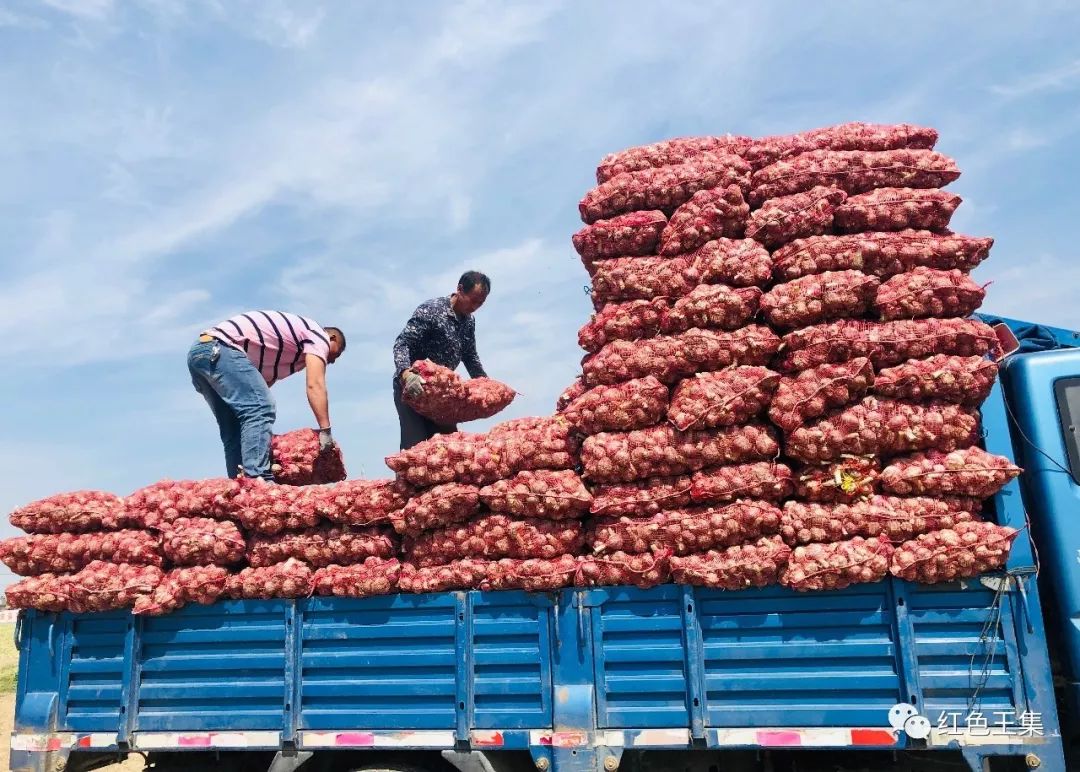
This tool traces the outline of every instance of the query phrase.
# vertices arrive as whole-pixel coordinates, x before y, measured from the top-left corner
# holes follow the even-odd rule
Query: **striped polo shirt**
[[[304,368],[306,354],[313,354],[329,362],[329,336],[322,327],[309,318],[290,313],[275,311],[251,311],[234,316],[204,332],[227,345],[244,352],[270,385]]]

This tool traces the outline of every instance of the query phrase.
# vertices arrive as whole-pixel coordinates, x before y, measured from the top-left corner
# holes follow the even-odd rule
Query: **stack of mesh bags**
[[[592,279],[593,316],[579,332],[579,343],[587,352],[580,377],[560,399],[558,408],[585,436],[581,464],[594,496],[587,536],[597,583],[655,584],[667,580],[672,569],[692,556],[782,548],[777,540],[780,512],[777,505],[791,490],[791,469],[777,461],[780,434],[762,420],[781,376],[767,366],[779,349],[780,337],[755,319],[773,267],[767,248],[747,236],[751,167],[743,156],[751,145],[747,138],[722,137],[677,140],[609,155],[597,171],[598,186],[586,194],[578,208],[586,224],[572,241]]]
[[[576,470],[580,440],[570,423],[561,416],[514,419],[497,425],[486,433],[456,433],[436,436],[386,459],[401,481],[415,489],[414,495],[392,517],[396,529],[403,537],[400,590],[414,592],[433,592],[460,589],[504,589],[553,590],[573,583],[583,542],[582,516],[587,513],[592,499]]]
[[[141,488],[125,498],[96,490],[61,494],[28,504],[12,513],[10,522],[30,534],[0,542],[0,558],[17,574],[28,577],[7,589],[8,602],[12,607],[77,612],[132,608],[139,614],[165,614],[191,603],[210,603],[222,598],[245,599],[307,596],[311,594],[367,594],[396,588],[398,540],[389,516],[406,502],[409,490],[394,480],[355,480],[323,485],[276,485],[257,480],[222,479],[163,481]],[[283,436],[285,447],[300,448],[291,457],[291,475],[311,478],[316,456],[303,450],[307,438]]]
[[[595,402],[618,405],[613,393],[597,394],[596,388],[651,377],[672,390],[667,416],[637,415],[656,427],[584,425],[583,467],[595,494],[589,540],[598,555],[617,549],[665,556],[674,580],[732,589],[778,582],[799,590],[836,588],[893,574],[925,582],[952,579],[1003,566],[1014,532],[980,520],[981,502],[1020,470],[973,447],[978,435],[978,406],[994,382],[996,338],[989,327],[969,317],[985,293],[967,274],[987,256],[993,240],[953,234],[947,227],[960,198],[940,189],[960,175],[952,160],[933,151],[937,132],[912,125],[880,126],[856,123],[759,140],[735,137],[677,139],[623,151],[605,158],[579,208],[586,225],[573,240],[591,277],[595,314],[578,337],[587,354],[581,377],[560,397],[559,409],[572,415],[587,389]],[[708,440],[681,432],[751,431],[756,416],[765,411],[783,435],[779,460],[707,456]]]
[[[1002,566],[1015,532],[980,520],[981,504],[1020,470],[973,447],[979,436],[978,405],[988,396],[998,369],[985,355],[997,353],[997,337],[987,325],[970,317],[986,294],[967,274],[988,256],[993,240],[955,234],[947,229],[960,197],[941,189],[960,176],[954,161],[933,151],[938,133],[922,127],[853,124],[760,141],[747,157],[753,166],[749,235],[771,249],[774,282],[761,300],[761,315],[784,339],[774,366],[784,374],[770,409],[770,419],[784,431],[784,453],[796,469],[796,497],[784,504],[781,537],[793,551],[780,582],[796,589],[830,589],[883,578],[889,570],[904,578],[929,581],[954,579]]]

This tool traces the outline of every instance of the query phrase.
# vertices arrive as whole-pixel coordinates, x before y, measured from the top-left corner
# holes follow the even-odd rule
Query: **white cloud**
[[[142,318],[153,324],[163,319],[148,277],[157,265],[173,263],[178,252],[224,231],[273,203],[301,208],[350,211],[359,224],[383,211],[424,221],[439,212],[445,228],[462,229],[472,218],[470,173],[483,164],[482,149],[461,145],[479,116],[450,89],[453,68],[487,65],[531,38],[549,11],[472,3],[449,10],[430,41],[399,40],[402,55],[386,60],[376,72],[360,74],[351,62],[330,68],[297,95],[286,97],[241,125],[221,125],[219,136],[194,141],[181,133],[193,118],[182,103],[149,101],[144,107],[129,107],[127,94],[104,92],[105,99],[122,100],[126,117],[111,136],[87,129],[87,151],[117,159],[104,167],[101,193],[127,211],[109,212],[98,221],[77,221],[69,238],[77,240],[78,255],[42,240],[36,249],[54,269],[34,271],[0,291],[0,300],[7,300],[0,315],[0,334],[8,335],[46,308],[53,330],[79,330],[61,335],[46,360],[54,364],[110,358],[108,347],[90,342],[109,338],[125,319]],[[280,3],[260,11],[262,22],[281,32],[283,44],[299,46],[311,40],[322,18],[321,10],[302,18]],[[191,183],[171,189],[163,175],[182,170]],[[110,6],[102,1],[79,9],[86,16],[105,16]],[[78,308],[72,299],[89,293],[89,309]],[[105,232],[89,244],[83,232],[91,228]],[[241,263],[251,257],[236,253],[228,259]],[[105,114],[104,105],[94,105],[94,114]],[[355,239],[355,231],[340,238]]]
[[[1080,285],[1080,264],[1045,253],[1034,257],[1024,257],[1021,263],[1009,265],[991,260],[974,274],[979,280],[992,279],[983,309],[987,313],[1039,322],[1069,329],[1080,329],[1080,309],[1076,302],[1076,287]]]
[[[294,49],[306,48],[316,37],[325,16],[324,10],[320,8],[308,14],[302,14],[283,2],[259,3],[254,10],[254,34],[259,38],[271,44]]]
[[[1009,82],[992,85],[989,89],[994,93],[1007,98],[1021,98],[1040,93],[1068,89],[1080,85],[1080,59],[1076,59],[1058,66],[1028,74]]]
[[[114,8],[114,0],[40,0],[46,5],[58,11],[81,19],[92,20],[100,20],[110,15]]]
[[[48,26],[44,20],[37,18],[19,14],[9,9],[0,8],[0,28],[42,29]]]

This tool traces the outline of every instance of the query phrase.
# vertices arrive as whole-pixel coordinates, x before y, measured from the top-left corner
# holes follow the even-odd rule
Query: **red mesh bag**
[[[740,154],[756,169],[760,169],[784,158],[822,149],[844,150],[882,151],[905,148],[918,149],[931,149],[937,144],[938,132],[932,128],[906,124],[872,124],[860,122],[851,122],[793,134],[766,137],[752,141],[751,145]]]
[[[516,589],[534,592],[550,592],[572,585],[579,567],[579,559],[573,555],[563,555],[553,559],[536,558],[523,560],[503,559],[488,564],[487,588],[494,590]]]
[[[899,231],[911,229],[941,231],[947,228],[954,212],[962,200],[959,196],[942,190],[903,188],[882,188],[851,197],[836,209],[834,219],[836,229],[842,233]]]
[[[647,516],[666,510],[677,509],[689,505],[691,501],[691,478],[687,476],[678,477],[660,477],[626,483],[618,483],[594,486],[591,510],[593,515],[612,517],[635,516]]]
[[[126,510],[124,500],[112,493],[84,490],[50,496],[15,509],[9,517],[12,525],[28,533],[41,533],[84,532],[100,530],[115,530],[140,523],[132,519]]]
[[[135,491],[125,501],[127,519],[133,524],[145,528],[157,528],[179,518],[190,517],[211,517],[215,519],[227,519],[236,517],[238,507],[235,500],[241,491],[241,482],[227,478],[215,478],[206,480],[162,481]]]
[[[33,575],[49,573],[68,573],[80,570],[98,559],[120,563],[159,566],[163,564],[159,537],[142,531],[122,530],[117,531],[81,534],[32,535],[7,539],[0,542],[0,559],[17,575]]]
[[[120,564],[102,561],[93,561],[83,569],[67,578],[68,601],[65,609],[74,613],[99,612],[132,607],[140,596],[150,594],[162,582],[164,574],[158,566]]]
[[[45,574],[38,576],[28,577],[8,586],[5,591],[8,608],[30,608],[50,612],[61,612],[69,609],[71,592],[70,587],[70,576],[66,575]]]
[[[883,369],[874,380],[873,391],[880,396],[915,401],[939,400],[974,406],[981,404],[990,394],[998,373],[998,365],[994,362],[979,356],[969,356],[936,355],[926,359],[915,359],[894,367]]]
[[[652,376],[611,386],[602,385],[592,388],[576,399],[564,410],[563,415],[578,430],[588,435],[606,431],[627,431],[657,424],[664,416],[668,408],[669,388]]]
[[[622,173],[674,165],[701,160],[715,163],[718,156],[724,158],[733,154],[741,156],[751,145],[752,141],[749,137],[726,135],[717,137],[712,136],[675,138],[646,145],[633,147],[606,155],[599,164],[596,174],[598,184],[602,183]]]
[[[678,429],[683,431],[693,428],[708,428],[746,423],[760,414],[768,407],[780,379],[780,374],[761,366],[735,366],[727,369],[708,373],[700,373],[679,383],[673,393],[668,413],[669,421]]]
[[[954,160],[942,154],[927,150],[898,149],[886,151],[844,151],[822,150],[808,152],[768,166],[754,173],[751,180],[750,204],[757,207],[768,199],[804,192],[818,186],[829,186],[838,188],[850,195],[862,193],[878,188],[940,188],[959,178],[960,172]]]
[[[484,446],[496,462],[503,461],[510,471],[504,474],[475,483],[485,485],[523,471],[550,469],[567,469],[575,467],[581,440],[576,428],[563,416],[528,419],[535,424],[528,428],[501,429],[498,425],[489,432],[491,438]],[[483,457],[483,447],[478,454],[478,460],[487,463]]]
[[[917,534],[941,528],[951,528],[957,523],[976,519],[969,507],[957,507],[948,501],[929,498],[902,498],[874,495],[872,498],[849,504],[844,503],[830,504],[790,501],[784,504],[780,534],[789,545],[839,541],[853,536],[874,537],[882,536],[895,543],[909,539]]]
[[[401,510],[393,515],[394,527],[400,533],[415,535],[425,531],[465,521],[475,515],[480,509],[480,490],[478,486],[459,483],[444,483],[422,492],[409,500]]]
[[[541,430],[548,431],[554,427],[565,426],[567,422],[564,417],[542,416],[525,416],[501,422],[491,427],[487,433],[489,437],[494,438],[502,437]]]
[[[900,495],[957,496],[985,499],[995,495],[1023,471],[1006,457],[990,454],[978,447],[969,447],[948,452],[930,451],[895,460],[883,469],[879,483],[882,490]]]
[[[988,354],[997,358],[1001,353],[1000,344],[994,330],[984,322],[974,319],[931,319],[906,320],[883,323],[879,330],[881,347],[871,357],[873,365],[879,369],[903,363],[911,359],[921,359],[937,354],[964,356],[982,356]]]
[[[490,562],[485,560],[461,559],[443,565],[427,567],[418,567],[410,563],[402,564],[398,582],[400,591],[414,593],[426,593],[445,592],[453,590],[462,590],[479,589],[486,585],[490,571]]]
[[[1007,561],[1012,544],[1018,533],[1015,529],[986,522],[958,523],[953,529],[944,529],[923,534],[898,546],[892,557],[890,570],[893,575],[906,580],[930,584],[977,576],[982,573],[1003,568]]]
[[[780,339],[770,328],[760,325],[750,325],[731,331],[692,329],[684,333],[674,336],[686,359],[693,363],[694,369],[687,374],[721,369],[734,365],[767,365],[780,348]]]
[[[408,485],[396,480],[348,480],[313,491],[316,511],[322,517],[338,524],[363,527],[390,524],[390,515],[405,506],[413,492]]]
[[[702,282],[708,284],[723,284],[735,287],[764,287],[771,281],[772,271],[772,259],[767,249],[757,241],[750,239],[740,239],[718,238],[708,242],[687,257],[691,260],[697,278]]]
[[[752,500],[741,500],[722,506],[708,506],[664,511],[648,517],[634,518],[598,518],[590,524],[586,538],[595,554],[614,552],[643,553],[657,550],[678,555],[704,552],[719,547],[731,546],[758,539],[763,535],[775,533],[779,527],[781,511],[771,504]]]
[[[660,237],[659,255],[673,256],[695,250],[711,240],[719,237],[742,238],[750,211],[739,185],[731,185],[727,187],[699,191],[675,211]]]
[[[762,293],[758,287],[747,287],[735,289],[720,284],[712,285],[700,285],[685,296],[668,303],[660,322],[661,330],[666,333],[676,333],[695,328],[718,328],[724,330],[734,330],[746,324],[757,312]]]
[[[869,457],[850,456],[829,463],[801,466],[795,478],[795,496],[804,500],[825,503],[850,503],[874,494],[875,485],[881,470],[879,460]]]
[[[826,363],[839,363],[858,357],[868,357],[876,368],[883,368],[938,354],[969,356],[1000,355],[1000,345],[992,328],[976,319],[922,319],[887,322],[873,322],[861,320],[841,320],[797,330],[784,336],[781,347],[782,355],[773,365],[778,369],[788,372],[804,370]]]
[[[455,525],[406,539],[402,549],[411,563],[421,567],[429,567],[468,557],[489,559],[510,558],[554,558],[563,554],[579,552],[584,544],[582,524],[574,520],[553,521],[540,519],[515,520],[505,515],[494,514],[481,517],[464,524]]]
[[[844,407],[861,399],[869,390],[874,381],[874,373],[869,360],[864,357],[858,357],[848,362],[821,365],[798,374],[780,379],[769,409],[770,420],[778,426],[789,432],[833,409]]]
[[[628,212],[642,210],[659,210],[671,214],[699,190],[736,185],[745,191],[749,184],[750,166],[737,155],[713,156],[707,161],[693,161],[682,164],[622,173],[611,178],[586,193],[579,204],[579,211],[584,222],[588,223]]]
[[[661,211],[639,211],[622,215],[606,220],[599,220],[591,225],[587,225],[573,235],[572,240],[575,248],[580,256],[589,259],[606,258],[624,256],[640,256],[654,254],[662,233],[667,223],[667,217]]]
[[[405,402],[417,412],[442,426],[452,426],[458,423],[487,418],[497,414],[512,402],[516,394],[510,387],[486,376],[463,381],[454,371],[427,360],[413,362],[412,369],[424,379],[425,383],[422,394],[418,397],[404,396]]]
[[[583,374],[586,382],[594,385],[619,383],[651,375],[664,382],[673,382],[681,377],[703,371],[717,370],[737,364],[750,365],[764,365],[770,361],[780,347],[780,340],[769,328],[761,326],[747,326],[731,332],[695,329],[673,336],[663,336],[639,342],[613,341],[583,363]]]
[[[685,295],[700,283],[698,270],[690,255],[674,258],[616,258],[600,262],[593,267],[591,291],[594,307],[601,308],[605,303],[632,300],[648,300],[653,298]]]
[[[605,556],[590,556],[580,558],[575,584],[582,587],[630,585],[645,589],[664,583],[669,577],[668,559],[667,555],[643,554],[632,555],[621,552],[616,552]]]
[[[320,451],[318,433],[315,429],[306,428],[289,432],[285,434],[272,436],[271,443],[272,467],[274,478],[278,483],[289,485],[306,485],[332,483],[344,480],[347,476],[340,448],[336,445],[324,452]]]
[[[582,446],[581,459],[586,478],[598,483],[627,482],[655,477],[669,477],[709,467],[775,458],[780,449],[773,429],[757,424],[743,426],[682,432],[665,425],[624,433],[603,433],[587,438]]]
[[[169,614],[190,603],[208,605],[217,601],[224,592],[229,576],[228,570],[219,566],[195,566],[178,568],[165,573],[160,583],[149,593],[140,595],[135,599],[133,610],[134,614],[155,616]]]
[[[266,482],[260,479],[247,479],[242,481],[241,491],[234,500],[237,510],[237,517],[245,530],[260,533],[275,534],[285,530],[299,530],[317,525],[321,518],[316,508],[317,490],[311,487],[280,485]]]
[[[297,598],[310,596],[313,591],[313,571],[306,563],[292,558],[283,562],[263,567],[250,567],[230,576],[226,584],[225,593],[226,597],[237,599],[256,599]]]
[[[561,393],[557,400],[556,407],[556,412],[561,413],[565,411],[569,405],[586,393],[589,389],[585,384],[582,378],[579,376]]]
[[[970,271],[987,258],[994,239],[951,234],[937,234],[924,231],[907,230],[899,232],[871,233],[837,236],[815,236],[790,242],[774,252],[774,275],[778,281],[788,281],[802,276],[834,270],[860,270],[885,278],[922,266],[944,270],[955,269]]]
[[[338,526],[323,526],[292,533],[285,533],[269,536],[255,534],[248,537],[247,550],[247,561],[253,567],[267,567],[294,558],[315,567],[361,563],[368,557],[389,558],[396,553],[398,545],[392,533],[384,529],[373,528],[356,530]]]
[[[857,404],[812,424],[797,429],[786,436],[785,448],[788,455],[806,462],[830,461],[849,455],[892,455],[920,450],[934,449],[950,451],[973,444],[978,427],[978,416],[974,411],[946,403],[930,403],[918,405],[867,397]]]
[[[757,462],[716,468],[695,473],[692,479],[691,498],[696,503],[715,503],[733,501],[740,498],[750,498],[771,501],[780,501],[792,493],[792,472],[786,465],[773,462]]]
[[[314,572],[313,579],[314,595],[359,598],[390,594],[397,589],[401,570],[401,563],[395,558],[386,559],[373,556],[365,558],[363,562],[351,565],[329,565],[318,569]]]
[[[880,284],[878,279],[856,270],[847,270],[810,275],[774,286],[761,298],[761,310],[766,319],[775,326],[787,328],[797,328],[819,323],[832,319],[862,316],[872,307]]]
[[[509,479],[496,482],[480,490],[480,498],[490,511],[505,513],[515,517],[544,518],[554,520],[580,517],[588,513],[593,497],[585,487],[580,477],[572,470],[541,470],[522,472]]]
[[[884,536],[873,539],[855,538],[826,544],[818,543],[795,547],[779,580],[782,585],[800,591],[843,589],[854,584],[878,582],[889,573],[889,563],[894,547]]]
[[[735,591],[755,587],[762,587],[777,584],[781,573],[791,553],[791,549],[777,537],[760,539],[754,544],[737,545],[718,551],[710,551],[704,554],[672,557],[670,561],[672,579],[677,583]]]
[[[876,293],[875,307],[883,320],[906,319],[936,317],[968,316],[980,306],[985,298],[985,289],[977,284],[966,274],[958,270],[945,271],[917,266],[912,271],[894,276],[883,283]]]
[[[626,340],[631,341],[655,336],[659,333],[666,304],[659,299],[639,300],[608,304],[593,314],[589,322],[579,329],[578,341],[581,348],[589,352],[596,352],[612,340]]]
[[[759,208],[751,214],[746,229],[747,237],[758,241],[771,249],[781,246],[795,239],[818,235],[831,231],[836,207],[845,201],[847,194],[843,191],[832,187],[818,186],[807,191],[770,198],[762,202]]]
[[[388,466],[410,484],[422,488],[455,481],[468,484],[485,485],[515,473],[503,452],[503,444],[498,439],[458,432],[434,437],[386,459]]]
[[[180,518],[162,526],[161,546],[165,556],[174,566],[226,566],[243,561],[246,547],[244,537],[234,522],[195,517],[191,518]]]
[[[841,319],[792,331],[783,336],[780,349],[781,355],[774,363],[775,367],[783,372],[796,373],[832,363],[837,364],[860,358],[875,358],[881,355],[882,339],[886,337],[885,324],[870,321]]]

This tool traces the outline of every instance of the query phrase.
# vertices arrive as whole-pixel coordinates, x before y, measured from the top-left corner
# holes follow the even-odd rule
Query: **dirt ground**
[[[14,705],[14,694],[10,693],[0,694],[0,772],[9,772],[8,760],[10,735],[12,730]],[[141,757],[132,755],[124,764],[116,765],[111,765],[102,769],[108,772],[136,772],[144,769]]]

